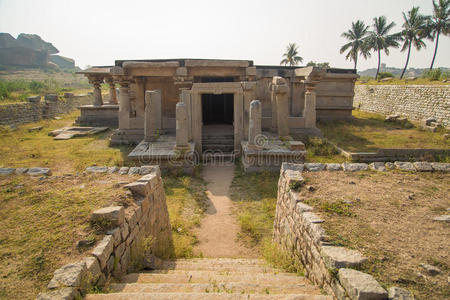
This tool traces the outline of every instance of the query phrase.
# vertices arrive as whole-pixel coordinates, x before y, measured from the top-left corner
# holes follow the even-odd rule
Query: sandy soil
[[[207,183],[208,207],[202,220],[201,225],[196,232],[199,242],[194,251],[197,255],[202,253],[204,257],[256,257],[256,253],[243,245],[237,241],[237,234],[240,229],[235,217],[232,214],[233,204],[229,196],[229,189],[234,176],[234,166],[205,166],[203,173],[203,177]]]

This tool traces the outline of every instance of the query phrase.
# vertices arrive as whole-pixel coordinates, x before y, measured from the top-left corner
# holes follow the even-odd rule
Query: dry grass
[[[334,244],[357,249],[368,257],[368,263],[362,266],[362,270],[371,274],[385,287],[400,286],[413,291],[418,299],[447,299],[450,295],[448,280],[450,273],[450,244],[449,225],[431,220],[437,216],[448,213],[450,206],[450,174],[428,173],[415,174],[392,171],[385,173],[365,172],[355,173],[333,172],[304,173],[307,183],[317,188],[315,192],[301,191],[307,203],[315,207],[325,221],[323,225]],[[429,276],[419,267],[422,262],[440,267],[442,273],[435,277]]]
[[[443,82],[440,80],[431,80],[427,78],[418,78],[415,80],[408,80],[396,78],[393,79],[388,81],[378,81],[374,79],[372,79],[367,82],[361,82],[360,80],[356,81],[356,85],[450,85],[450,82]]]
[[[89,216],[93,210],[114,203],[123,203],[130,201],[125,195],[124,189],[112,186],[121,180],[132,180],[131,177],[115,175],[55,176],[39,178],[26,175],[13,175],[0,178],[0,240],[0,299],[34,299],[38,292],[45,290],[46,286],[56,269],[67,263],[74,262],[84,256],[88,248],[80,249],[76,248],[76,242],[80,240],[95,240],[100,238],[89,225]]]

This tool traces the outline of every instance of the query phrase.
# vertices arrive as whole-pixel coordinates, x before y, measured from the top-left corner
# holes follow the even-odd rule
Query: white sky
[[[202,1],[192,0],[176,1],[172,0],[140,1],[132,0],[110,1],[90,0],[0,0],[0,32],[7,32],[16,37],[20,33],[35,33],[58,48],[61,55],[74,58],[77,65],[83,68],[87,65],[112,65],[115,59],[194,58],[250,59],[257,64],[278,64],[288,42],[296,42],[304,64],[312,60],[320,62],[329,61],[333,67],[352,68],[354,62],[346,61],[344,55],[339,55],[339,49],[346,41],[339,35],[350,28],[351,22],[360,19],[371,25],[373,17],[383,15],[397,24],[394,31],[400,31],[402,22],[402,11],[410,10],[413,6],[420,6],[421,13],[432,14],[432,0],[270,0],[240,0]],[[429,67],[435,44],[428,40],[426,50],[412,52],[409,67]],[[435,66],[450,67],[450,38],[441,36]],[[382,55],[382,61],[389,66],[403,67],[407,55],[393,48],[389,57]],[[360,58],[358,65],[359,71],[377,66],[376,54],[366,61]]]

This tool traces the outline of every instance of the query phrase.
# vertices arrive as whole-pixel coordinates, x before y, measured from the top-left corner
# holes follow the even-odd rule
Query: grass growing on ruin
[[[112,187],[116,182],[123,179],[118,175],[98,175],[53,177],[31,177],[27,175],[12,175],[0,178],[0,262],[0,299],[34,299],[39,291],[44,291],[55,270],[65,264],[74,262],[86,255],[89,248],[79,249],[75,246],[76,241],[81,240],[95,241],[98,237],[89,224],[89,218],[92,211],[108,204],[115,203],[123,203],[126,199],[124,189]]]
[[[450,253],[448,227],[447,223],[432,221],[435,217],[447,214],[450,203],[448,196],[450,192],[450,175],[441,173],[409,173],[397,171],[382,173],[368,171],[355,173],[341,172],[304,173],[305,178],[316,190],[312,192],[302,188],[300,195],[326,221],[322,224],[332,244],[359,250],[369,260],[359,268],[374,276],[384,287],[399,286],[414,292],[416,299],[447,299],[450,294],[450,288],[447,281],[450,274],[450,263],[448,257]],[[431,264],[441,269],[441,273],[436,276],[430,276],[420,267],[421,263]]]
[[[331,123],[323,123],[319,122],[318,126],[322,131],[325,138],[336,144],[344,150],[356,152],[375,151],[380,148],[435,148],[442,149],[449,148],[450,144],[450,140],[445,139],[442,132],[436,132],[434,133],[422,130],[416,127],[408,128],[401,125],[388,122],[384,122],[384,116],[377,114],[355,110],[353,113],[353,119],[346,121],[335,121]]]
[[[50,167],[54,173],[72,173],[74,170],[78,172],[93,164],[110,166],[115,165],[120,166],[124,164],[124,160],[129,152],[131,148],[123,146],[117,147],[110,147],[109,144],[110,131],[92,136],[81,137],[68,140],[53,140],[53,137],[47,136],[50,131],[66,126],[71,126],[74,121],[80,112],[75,112],[70,114],[62,115],[60,120],[44,120],[30,124],[22,125],[15,129],[11,129],[7,127],[0,127],[0,166],[7,167]],[[43,126],[43,129],[39,131],[29,132],[29,129],[38,126]]]
[[[391,79],[393,80],[385,81],[378,81],[372,78],[371,79],[367,81],[367,78],[363,83],[360,79],[356,81],[356,85],[449,85],[450,83],[450,82],[444,82],[441,80],[431,80],[428,78],[418,78],[414,80],[408,80],[396,78]]]
[[[193,247],[198,241],[194,231],[195,227],[199,226],[201,218],[206,208],[206,201],[207,197],[205,193],[206,188],[203,180],[197,173],[193,176],[181,176],[171,175],[163,176],[167,203],[168,207],[170,220],[172,227],[172,232],[174,247],[174,253],[176,258],[190,258],[194,256],[193,251]]]

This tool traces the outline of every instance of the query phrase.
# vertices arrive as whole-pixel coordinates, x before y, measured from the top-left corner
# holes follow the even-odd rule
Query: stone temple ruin
[[[94,86],[94,104],[81,107],[80,125],[97,126],[118,126],[111,139],[111,144],[138,144],[128,157],[146,163],[158,163],[163,167],[169,163],[187,168],[194,162],[219,153],[220,157],[241,157],[247,171],[279,167],[283,161],[303,161],[306,154],[303,143],[294,141],[291,137],[321,136],[321,132],[316,126],[316,120],[342,120],[350,117],[353,107],[354,85],[357,76],[354,70],[338,69],[331,68],[270,66],[254,65],[251,60],[174,59],[161,60],[117,60],[115,66],[93,67],[82,72]],[[104,81],[110,88],[108,103],[103,102],[100,86]]]

